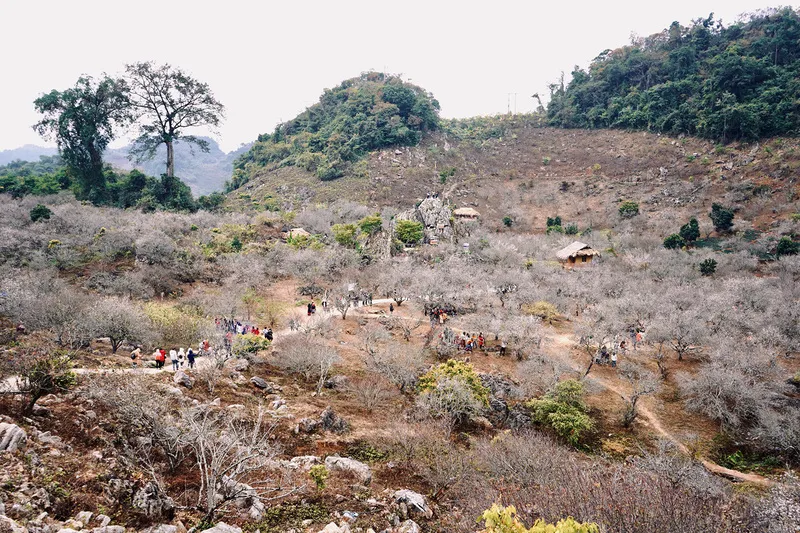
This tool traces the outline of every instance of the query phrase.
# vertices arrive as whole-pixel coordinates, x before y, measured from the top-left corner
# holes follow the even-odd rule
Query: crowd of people
[[[225,348],[231,350],[234,335],[246,335],[250,334],[258,336],[262,336],[270,342],[274,340],[274,334],[272,328],[260,328],[256,325],[247,324],[240,321],[223,317],[216,317],[215,324],[218,330],[225,332],[224,338]]]
[[[618,342],[615,340],[609,344],[602,344],[594,357],[597,364],[609,364],[614,369],[617,365],[618,359],[620,355],[625,356],[630,346],[635,352],[639,345],[644,342],[644,329],[641,327],[631,327],[628,333],[631,342],[625,339]]]
[[[449,327],[445,326],[440,335],[440,339],[443,343],[455,345],[459,350],[469,352],[477,350],[485,351],[486,345],[486,340],[482,332],[477,334],[473,333],[463,332],[459,334]],[[506,344],[503,340],[500,347],[500,355],[505,355]]]
[[[172,369],[176,371],[186,366],[192,370],[195,366],[196,357],[210,352],[211,348],[210,344],[208,340],[204,340],[199,343],[197,352],[191,347],[184,349],[183,347],[173,348],[168,351],[162,348],[156,348],[151,355],[152,359],[155,363],[158,370],[164,368],[168,356],[172,365]],[[142,358],[142,350],[139,345],[130,353],[132,367],[137,368]]]

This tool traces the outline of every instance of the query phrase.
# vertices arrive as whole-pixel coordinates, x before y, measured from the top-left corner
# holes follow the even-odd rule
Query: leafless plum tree
[[[620,374],[629,382],[630,388],[630,393],[623,396],[625,407],[622,418],[623,426],[627,428],[631,426],[638,416],[638,402],[643,396],[655,393],[659,387],[659,381],[653,374],[645,370],[629,365],[620,369]]]

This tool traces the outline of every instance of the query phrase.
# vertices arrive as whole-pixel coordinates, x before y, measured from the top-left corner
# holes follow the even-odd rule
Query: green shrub
[[[230,244],[231,249],[235,252],[240,252],[243,246],[241,241],[238,236],[234,236]]]
[[[556,226],[561,227],[562,225],[562,221],[561,217],[557,215],[558,216],[552,217],[547,217],[546,224],[548,228]]]
[[[542,159],[542,162],[543,166],[548,166],[552,160],[552,158],[548,156],[544,156]]]
[[[482,514],[478,521],[484,521],[485,529],[480,533],[599,533],[599,527],[593,523],[579,523],[570,517],[559,521],[555,524],[548,524],[539,518],[530,529],[526,528],[517,517],[517,512],[514,506],[503,507],[494,503],[491,508]]]
[[[444,184],[447,180],[450,177],[454,176],[456,172],[456,168],[454,167],[450,167],[440,171],[439,175],[440,179],[440,183]]]
[[[714,227],[717,232],[728,232],[733,226],[734,213],[732,209],[723,207],[723,206],[717,203],[713,203],[711,212],[709,213],[709,217],[712,221]]]
[[[32,222],[36,222],[40,220],[46,220],[50,218],[53,212],[46,206],[41,204],[37,204],[34,208],[32,208],[29,214]]]
[[[521,309],[524,313],[535,316],[551,323],[554,319],[558,318],[559,314],[557,308],[551,303],[542,300],[529,304],[523,304]]]
[[[232,352],[236,355],[255,354],[268,348],[271,344],[269,340],[259,335],[247,334],[245,335],[239,335],[235,336],[232,348]]]
[[[800,243],[794,241],[791,237],[787,236],[783,236],[779,241],[776,248],[776,253],[778,257],[790,255],[797,255],[800,250]]]
[[[484,405],[488,405],[489,393],[489,389],[484,386],[471,364],[451,359],[438,365],[419,378],[418,389],[421,393],[432,391],[436,389],[438,381],[442,378],[448,378],[460,380],[466,384],[472,392],[474,397]]]
[[[703,261],[699,264],[699,270],[703,276],[710,276],[714,274],[716,270],[718,264],[716,260],[712,258],[710,258]]]
[[[509,228],[513,225],[513,219],[509,216],[504,216],[502,220],[503,225]]]
[[[357,241],[356,240],[358,229],[355,224],[336,224],[331,227],[336,242],[343,246],[350,248],[355,247]]]
[[[369,215],[361,219],[358,223],[358,225],[362,232],[368,235],[373,235],[381,231],[382,227],[382,220],[379,214]]]
[[[689,222],[680,228],[679,235],[688,243],[692,243],[696,241],[700,236],[699,224],[696,218],[692,217]]]
[[[548,393],[541,398],[529,401],[526,405],[531,411],[535,422],[551,427],[557,434],[573,445],[577,445],[583,433],[593,428],[594,423],[587,413],[587,409],[583,401],[585,392],[582,384],[575,380],[566,380],[558,383],[553,391]]]
[[[325,489],[327,480],[330,475],[328,468],[322,464],[318,464],[312,466],[309,471],[309,475],[314,482],[317,490],[321,491]]]
[[[577,235],[579,232],[578,226],[575,224],[568,224],[564,229],[564,233],[567,235]]]
[[[620,216],[625,219],[631,218],[639,214],[639,204],[636,202],[631,200],[627,200],[622,202],[619,206],[618,211]]]
[[[685,242],[683,238],[678,234],[672,234],[664,239],[663,244],[664,248],[669,249],[679,249],[685,246]]]
[[[422,223],[410,220],[401,220],[397,222],[395,229],[398,239],[407,246],[410,246],[418,243],[422,240],[424,233]]]

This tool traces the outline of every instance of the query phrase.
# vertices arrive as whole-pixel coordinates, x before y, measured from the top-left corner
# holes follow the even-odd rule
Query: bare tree
[[[630,427],[638,416],[638,410],[637,405],[640,399],[646,395],[652,394],[659,389],[659,381],[652,373],[635,367],[628,367],[620,370],[620,374],[629,382],[632,391],[627,395],[622,396],[625,406],[622,419],[623,426],[627,428]]]
[[[329,374],[331,369],[340,359],[336,351],[332,348],[320,342],[314,341],[306,335],[300,334],[293,334],[280,341],[279,347],[275,364],[292,373],[299,373],[308,381],[316,380],[317,388],[317,393],[321,392],[323,385]]]
[[[116,297],[110,297],[101,300],[93,306],[88,317],[92,325],[95,337],[109,337],[112,348],[112,353],[116,353],[121,344],[125,342],[136,344],[143,343],[151,340],[154,336],[148,317],[134,304],[130,300]]]
[[[216,410],[206,405],[182,410],[182,422],[186,428],[186,442],[192,450],[200,476],[200,488],[198,503],[205,512],[204,522],[210,522],[230,502],[237,499],[254,490],[260,495],[272,494],[276,497],[281,496],[282,488],[265,472],[271,465],[278,451],[274,441],[270,438],[272,429],[265,424],[263,410],[260,406],[255,419],[235,418],[224,411]]]
[[[434,389],[421,393],[417,400],[417,405],[421,412],[430,418],[442,421],[446,430],[446,434],[448,438],[456,426],[483,412],[483,405],[475,396],[470,388],[463,380],[444,376],[439,378]]]
[[[351,307],[353,303],[351,294],[346,284],[329,291],[329,303],[342,315],[342,319],[346,319],[347,312]]]

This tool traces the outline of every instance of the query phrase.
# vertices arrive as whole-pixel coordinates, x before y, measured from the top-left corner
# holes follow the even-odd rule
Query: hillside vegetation
[[[739,22],[726,26],[711,16],[696,20],[688,28],[676,22],[660,33],[634,40],[632,44],[619,49],[604,51],[594,59],[587,71],[576,67],[568,84],[558,83],[551,86],[551,99],[547,111],[550,124],[570,128],[619,128],[698,136],[724,143],[739,139],[750,140],[772,136],[797,134],[800,123],[800,15],[790,7],[758,12]]]
[[[424,132],[436,129],[439,105],[430,93],[397,77],[374,72],[369,72],[343,82],[333,89],[326,89],[318,102],[292,120],[278,126],[272,134],[260,135],[256,143],[236,161],[234,175],[226,189],[233,190],[249,180],[256,168],[263,167],[298,166],[316,174],[322,180],[330,180],[340,177],[350,170],[367,152],[388,146],[416,145]]]

